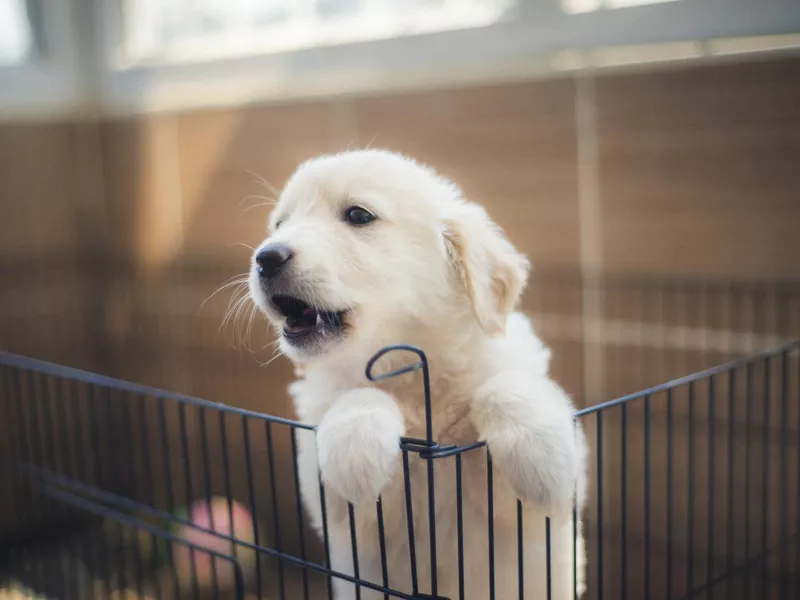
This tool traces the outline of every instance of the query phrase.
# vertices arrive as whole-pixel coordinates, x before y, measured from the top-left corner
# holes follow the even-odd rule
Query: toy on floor
[[[195,580],[200,589],[209,589],[215,586],[220,591],[232,589],[235,585],[235,571],[231,562],[217,558],[196,548],[204,548],[222,555],[235,557],[245,574],[252,569],[255,563],[256,550],[186,525],[179,525],[174,536],[194,546],[194,551],[186,544],[176,542],[172,544],[173,567],[182,585],[194,585]],[[220,497],[213,497],[208,500],[197,500],[189,508],[188,512],[181,516],[198,527],[232,537],[241,542],[251,544],[255,542],[254,522],[250,513],[242,504]]]
[[[243,576],[247,577],[255,565],[256,551],[244,544],[255,544],[254,521],[249,510],[240,503],[223,497],[197,499],[188,507],[181,507],[172,513],[177,520],[135,512],[135,518],[170,535],[153,535],[152,529],[140,528],[109,519],[103,523],[106,538],[111,548],[115,548],[112,557],[120,559],[117,568],[133,576],[140,564],[151,565],[162,576],[175,576],[184,590],[228,592],[235,587],[235,572],[232,561],[218,556],[234,557],[241,568]],[[210,531],[233,538],[236,542],[214,535]],[[111,583],[115,586],[119,578],[117,573]],[[216,553],[216,557],[204,550]]]

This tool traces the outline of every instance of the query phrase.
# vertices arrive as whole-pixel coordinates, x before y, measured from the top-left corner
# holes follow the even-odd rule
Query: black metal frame
[[[314,432],[309,425],[0,352],[0,413],[9,430],[0,450],[10,459],[0,464],[0,484],[9,491],[0,497],[7,524],[0,520],[0,575],[59,597],[84,597],[85,582],[68,581],[70,576],[47,567],[49,560],[77,557],[108,595],[113,588],[135,588],[140,597],[203,596],[195,566],[188,591],[176,578],[152,580],[157,567],[168,573],[173,556],[159,558],[121,544],[140,531],[156,545],[187,545],[193,554],[208,553],[216,566],[209,594],[243,599],[246,587],[261,597],[269,592],[280,598],[333,597],[330,579],[336,577],[355,583],[357,598],[363,588],[406,600],[437,599],[434,460],[453,459],[457,485],[459,597],[467,597],[463,576],[465,549],[462,532],[461,457],[468,452],[486,452],[490,598],[494,598],[494,507],[492,462],[484,441],[462,446],[436,444],[432,432],[428,364],[424,352],[411,346],[388,346],[367,364],[366,377],[373,382],[421,371],[426,414],[426,439],[401,439],[407,515],[413,510],[409,485],[409,454],[426,461],[431,581],[418,581],[414,521],[407,518],[411,589],[389,589],[382,501],[376,503],[383,582],[359,580],[354,507],[348,506],[355,571],[352,576],[331,570],[324,486],[319,485],[324,517],[321,549],[306,528],[297,471],[297,436]],[[576,412],[591,444],[591,500],[583,518],[588,552],[587,598],[800,598],[800,550],[795,543],[800,531],[800,344],[795,342]],[[253,542],[199,527],[174,512],[178,505],[217,494],[227,497],[228,513],[233,521],[232,497],[241,497],[255,520]],[[174,531],[181,524],[233,543],[230,555],[187,542]],[[517,501],[519,598],[530,578],[547,578],[547,598],[551,598],[550,552],[540,573],[522,573],[522,502]],[[411,352],[417,360],[390,373],[374,373],[376,362],[388,352]],[[231,564],[235,575],[232,588],[224,591],[216,582],[219,564]],[[256,551],[252,576],[240,564],[242,552]],[[117,530],[116,543],[106,537],[109,525]],[[577,537],[577,515],[573,512],[573,532]],[[294,510],[293,519],[280,512]]]

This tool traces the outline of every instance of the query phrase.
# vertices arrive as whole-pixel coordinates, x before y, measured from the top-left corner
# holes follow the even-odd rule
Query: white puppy
[[[550,353],[536,336],[528,319],[513,311],[526,283],[528,264],[480,206],[466,201],[457,187],[425,166],[388,151],[367,150],[320,157],[302,164],[287,183],[272,214],[269,236],[254,253],[250,283],[252,297],[281,334],[280,347],[303,375],[290,388],[300,420],[316,426],[316,436],[299,436],[299,466],[303,499],[316,530],[328,534],[332,569],[383,586],[385,570],[390,588],[429,595],[433,591],[428,512],[428,460],[413,451],[407,454],[413,527],[409,528],[400,437],[424,438],[427,430],[420,374],[407,374],[372,384],[365,375],[365,363],[385,345],[403,343],[424,349],[430,364],[433,439],[441,445],[486,441],[491,455],[491,478],[486,448],[477,448],[455,457],[433,459],[435,487],[436,595],[456,599],[461,585],[466,599],[486,600],[493,584],[497,600],[520,598],[518,524],[522,523],[523,596],[527,599],[548,598],[548,566],[551,598],[570,599],[584,590],[584,557],[580,523],[573,522],[573,501],[579,513],[584,500],[586,451],[583,434],[573,420],[571,399],[548,376]],[[413,354],[393,351],[376,363],[376,374],[417,361]],[[336,600],[356,598],[355,586],[345,580],[334,581]],[[459,553],[459,534],[456,460],[460,469],[463,553]],[[381,496],[385,552],[382,561],[377,500]],[[361,599],[383,598],[383,594],[362,586]],[[326,490],[324,513],[320,497],[319,474]],[[351,543],[351,532],[357,535],[357,565]],[[548,515],[551,553],[545,552]],[[489,547],[490,505],[494,544]],[[416,561],[409,559],[412,535]],[[347,502],[354,503],[352,525]]]

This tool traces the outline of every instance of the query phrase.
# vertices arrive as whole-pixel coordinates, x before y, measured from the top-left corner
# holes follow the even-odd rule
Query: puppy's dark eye
[[[282,220],[279,220],[275,222],[274,227],[275,230],[279,229],[283,222]]]
[[[357,206],[353,206],[348,208],[344,213],[344,217],[347,222],[352,225],[359,226],[368,224],[376,219],[374,215],[365,209]]]

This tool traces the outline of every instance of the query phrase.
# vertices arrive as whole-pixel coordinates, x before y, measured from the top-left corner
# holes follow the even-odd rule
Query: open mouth
[[[315,333],[336,332],[343,328],[343,319],[345,311],[332,311],[315,308],[299,298],[286,295],[275,295],[270,298],[273,305],[285,319],[283,331],[284,337],[291,339],[301,338]]]

